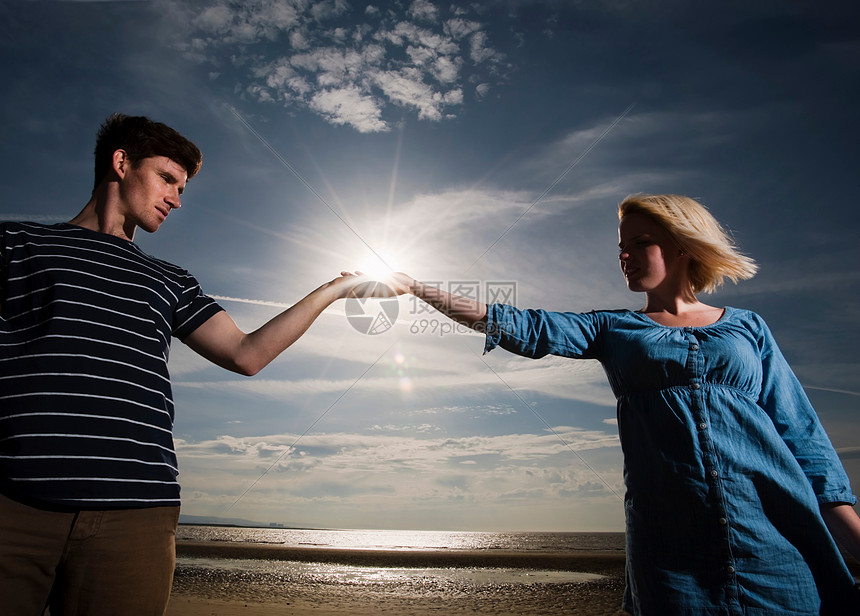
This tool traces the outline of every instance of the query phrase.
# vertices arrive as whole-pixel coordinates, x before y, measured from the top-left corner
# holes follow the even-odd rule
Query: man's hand
[[[398,296],[412,291],[408,284],[415,281],[403,273],[394,273],[379,279],[372,278],[360,272],[345,272],[341,272],[341,277],[346,279],[345,284],[353,284],[348,290],[348,297],[363,298],[385,298]]]

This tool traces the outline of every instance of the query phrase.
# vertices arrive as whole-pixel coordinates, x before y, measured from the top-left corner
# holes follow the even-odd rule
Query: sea
[[[624,532],[475,532],[339,529],[255,528],[182,524],[177,530],[177,542],[238,543],[251,547],[263,545],[329,550],[361,550],[366,551],[462,554],[473,553],[514,552],[539,558],[542,554],[571,554],[597,552],[623,555],[625,547]],[[332,563],[266,559],[220,558],[183,556],[178,549],[177,574],[187,577],[239,575],[304,583],[351,585],[386,584],[423,584],[485,586],[495,584],[565,584],[585,582],[601,578],[597,574],[580,571],[562,571],[531,566],[490,567],[476,566],[472,559],[464,558],[461,566],[420,567],[384,566],[384,559],[369,566]]]
[[[177,532],[177,541],[233,542],[255,544],[271,544],[300,547],[304,546],[343,549],[414,550],[502,550],[540,552],[572,552],[607,551],[623,553],[625,546],[624,532],[501,532],[409,530],[319,529],[296,529],[277,527],[251,528],[247,527],[181,524]]]

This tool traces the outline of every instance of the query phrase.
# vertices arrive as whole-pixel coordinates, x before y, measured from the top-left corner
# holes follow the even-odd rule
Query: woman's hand
[[[385,276],[382,280],[370,277],[359,271],[354,272],[342,271],[340,277],[333,280],[327,284],[339,288],[339,297],[372,298],[379,298],[394,297],[410,292],[410,281],[415,282],[405,274],[397,273]]]

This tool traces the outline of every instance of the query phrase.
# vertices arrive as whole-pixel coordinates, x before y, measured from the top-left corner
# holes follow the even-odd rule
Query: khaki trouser
[[[48,613],[52,616],[161,616],[166,612],[175,564],[175,535],[180,507],[166,507],[99,511],[55,512],[27,506],[0,495],[0,611],[7,616],[35,616]]]

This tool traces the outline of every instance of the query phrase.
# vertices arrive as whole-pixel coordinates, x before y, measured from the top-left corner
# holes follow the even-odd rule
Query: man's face
[[[136,164],[131,164],[126,161],[122,166],[120,189],[121,212],[127,221],[148,232],[155,232],[171,211],[181,206],[180,198],[187,181],[187,173],[183,166],[169,158],[161,156],[156,156],[143,159]]]

